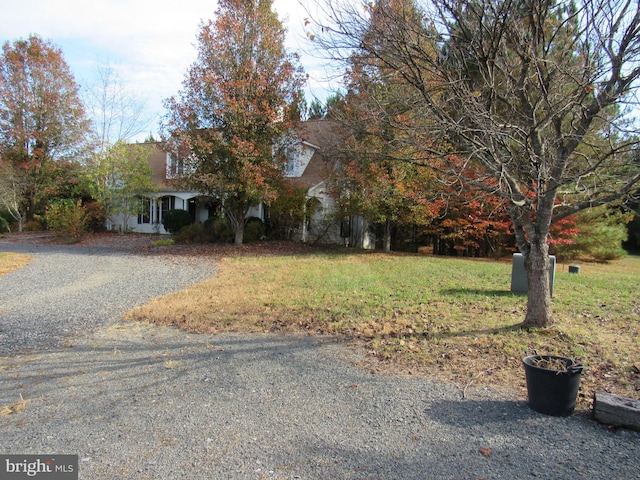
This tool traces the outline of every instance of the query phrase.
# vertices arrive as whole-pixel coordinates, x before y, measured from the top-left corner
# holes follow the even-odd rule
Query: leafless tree
[[[137,135],[145,132],[151,122],[145,112],[146,98],[129,89],[115,68],[109,63],[103,63],[96,66],[96,73],[97,79],[95,83],[88,91],[88,104],[90,108],[98,141],[100,151],[105,151],[112,145],[119,141],[127,142]]]
[[[358,3],[326,0],[320,14],[310,20],[310,38],[332,60],[352,61],[351,53],[358,49],[410,89],[410,97],[403,100],[415,110],[408,123],[395,126],[408,132],[405,138],[421,153],[413,161],[425,163],[436,155],[440,160],[428,166],[443,168],[442,178],[456,178],[501,196],[514,226],[518,247],[524,256],[529,288],[528,305],[524,326],[546,326],[552,322],[549,276],[548,238],[551,224],[583,209],[630,198],[640,181],[638,129],[633,119],[640,73],[640,5],[637,0],[424,0],[382,0]],[[461,178],[471,170],[473,178]]]

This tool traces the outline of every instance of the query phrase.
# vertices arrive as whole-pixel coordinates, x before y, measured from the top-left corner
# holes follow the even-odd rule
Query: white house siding
[[[347,245],[357,248],[370,249],[375,249],[375,236],[369,229],[369,223],[363,218],[359,216],[354,216],[347,219],[349,227],[349,234],[347,238]]]
[[[162,224],[162,219],[163,211],[173,209],[180,209],[189,211],[189,201],[199,196],[194,192],[158,192],[147,199],[147,209],[143,215],[131,216],[129,217],[125,227],[125,231],[132,231],[140,233],[153,233],[168,234]],[[208,209],[201,205],[196,204],[196,222],[204,222],[208,217]],[[121,229],[125,220],[123,215],[118,215],[113,219],[113,223],[107,228],[117,229]],[[165,204],[163,209],[163,199]]]
[[[292,157],[287,164],[285,171],[285,177],[290,178],[298,178],[302,176],[315,152],[320,148],[307,142],[301,142],[292,148],[291,155]]]
[[[265,212],[264,210],[264,206],[262,203],[256,206],[250,207],[246,215],[246,218],[255,217],[259,218],[264,221],[265,217],[264,216]]]

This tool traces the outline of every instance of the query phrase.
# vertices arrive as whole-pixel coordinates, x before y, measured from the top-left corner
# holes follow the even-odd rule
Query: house
[[[330,177],[339,163],[341,156],[339,146],[343,138],[336,123],[328,120],[313,120],[300,123],[296,131],[297,140],[294,151],[285,171],[285,175],[294,185],[306,188],[308,201],[315,203],[312,216],[301,225],[296,238],[305,242],[314,241],[352,246],[371,249],[375,247],[375,238],[368,228],[368,224],[360,217],[341,217],[337,215],[336,201],[330,193],[329,184]]]
[[[294,239],[306,242],[316,241],[369,248],[373,248],[374,240],[366,227],[366,223],[358,218],[338,218],[335,199],[331,196],[328,182],[340,158],[338,146],[341,140],[335,123],[326,119],[300,122],[292,136],[288,154],[290,160],[285,166],[284,174],[295,186],[304,188],[307,193],[307,205],[313,202],[312,213],[294,233]],[[177,181],[183,174],[182,163],[163,150],[161,142],[143,144],[151,150],[149,161],[157,191],[145,198],[145,212],[128,221],[127,229],[144,233],[167,233],[162,225],[163,214],[172,209],[181,209],[189,212],[194,223],[203,222],[210,217],[220,213],[220,205],[213,199],[202,196],[199,192],[180,189]],[[263,205],[256,205],[246,216],[264,219],[267,212]]]
[[[142,145],[150,150],[148,161],[152,171],[152,178],[157,187],[156,191],[142,199],[144,205],[141,213],[136,217],[125,220],[118,216],[113,223],[121,226],[124,220],[127,223],[125,229],[142,233],[159,233],[164,234],[168,233],[163,226],[163,216],[168,210],[181,209],[189,212],[194,222],[203,222],[208,218],[216,213],[216,206],[213,202],[202,197],[199,192],[186,190],[179,187],[176,181],[182,176],[182,165],[168,153],[163,150],[161,142],[150,142]]]

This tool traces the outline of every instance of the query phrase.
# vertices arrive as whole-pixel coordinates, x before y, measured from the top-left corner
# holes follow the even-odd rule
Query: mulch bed
[[[271,256],[308,254],[335,247],[313,245],[291,241],[267,241],[255,242],[237,246],[233,244],[176,244],[168,246],[158,246],[153,244],[158,240],[171,238],[170,236],[149,234],[133,233],[122,234],[114,233],[89,233],[82,240],[74,245],[81,247],[98,247],[130,251],[143,254],[160,254],[164,253],[173,255],[218,257],[216,258],[242,256]],[[15,243],[52,245],[63,244],[49,232],[24,232],[20,233],[7,233],[0,235],[0,241]]]

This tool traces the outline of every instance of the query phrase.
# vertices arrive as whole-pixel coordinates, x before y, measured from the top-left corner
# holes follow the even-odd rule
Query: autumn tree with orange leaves
[[[35,34],[28,38],[4,43],[0,60],[0,207],[8,211],[21,229],[24,222],[31,220],[47,199],[46,193],[59,179],[62,165],[82,159],[90,147],[90,125],[79,95],[79,89],[59,48]]]
[[[285,29],[272,7],[272,0],[220,0],[215,19],[202,24],[198,36],[198,56],[186,75],[181,93],[165,101],[168,112],[163,120],[162,133],[167,149],[185,164],[184,183],[191,188],[216,199],[235,229],[235,244],[242,244],[245,221],[249,208],[262,202],[270,203],[277,195],[277,186],[281,177],[286,147],[280,141],[299,119],[303,85],[306,80],[296,56],[287,52],[284,46]],[[282,152],[274,149],[274,145],[282,145]]]

